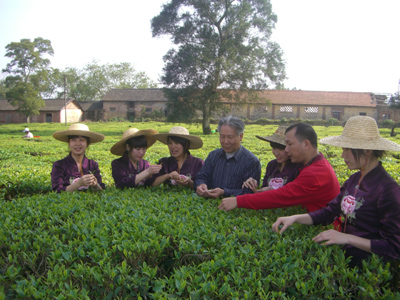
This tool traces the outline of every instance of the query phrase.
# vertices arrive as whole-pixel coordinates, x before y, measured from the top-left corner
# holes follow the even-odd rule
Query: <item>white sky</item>
[[[272,39],[279,43],[284,52],[287,77],[284,87],[308,90],[389,93],[397,92],[400,75],[400,0],[272,0],[273,10],[279,18]],[[10,60],[4,56],[6,45],[24,38],[32,39],[39,37],[51,40],[55,55],[51,59],[51,66],[62,69],[68,66],[81,68],[94,59],[102,63],[130,62],[139,71],[143,71],[156,82],[159,78],[164,64],[162,58],[171,46],[167,37],[163,38],[152,38],[150,20],[161,11],[161,4],[168,0],[116,0],[112,1],[96,0],[0,0],[0,68],[3,69]]]

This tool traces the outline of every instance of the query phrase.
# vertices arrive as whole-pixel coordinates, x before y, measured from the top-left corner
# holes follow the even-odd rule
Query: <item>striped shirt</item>
[[[208,189],[221,188],[224,190],[224,197],[241,195],[250,193],[254,193],[250,189],[246,188],[242,189],[242,185],[250,176],[259,182],[261,174],[261,166],[257,157],[241,145],[240,147],[231,158],[227,159],[226,154],[222,148],[210,152],[202,168],[196,177],[194,187],[195,191],[200,184],[206,184]]]

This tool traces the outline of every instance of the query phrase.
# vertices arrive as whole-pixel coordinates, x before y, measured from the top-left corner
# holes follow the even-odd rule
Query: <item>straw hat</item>
[[[263,137],[256,135],[257,138],[265,141],[270,142],[277,143],[286,146],[285,139],[285,132],[288,127],[289,126],[286,126],[280,125],[273,135],[269,136]]]
[[[140,130],[136,128],[130,128],[124,132],[122,136],[122,139],[113,145],[110,150],[112,154],[120,156],[124,155],[124,154],[126,150],[126,141],[130,139],[131,138],[139,136],[145,136],[147,141],[147,148],[151,147],[156,141],[155,137],[153,136],[159,132],[157,131],[152,129]]]
[[[323,138],[319,141],[321,144],[325,144],[345,148],[356,149],[375,150],[400,151],[400,145],[387,139],[381,137],[375,120],[373,118],[366,116],[355,116],[348,119],[341,135]]]
[[[168,136],[172,136],[181,137],[186,139],[190,141],[190,145],[189,149],[198,149],[202,147],[203,146],[203,142],[201,138],[193,135],[190,135],[188,130],[186,128],[179,126],[175,126],[177,127],[172,127],[169,133],[155,134],[155,138],[164,144],[168,144]]]
[[[72,124],[69,128],[69,130],[58,131],[53,133],[53,137],[59,141],[68,142],[68,136],[73,135],[78,136],[82,136],[90,138],[90,144],[101,142],[105,137],[103,134],[95,132],[90,131],[88,126],[84,124],[76,123],[77,124]]]

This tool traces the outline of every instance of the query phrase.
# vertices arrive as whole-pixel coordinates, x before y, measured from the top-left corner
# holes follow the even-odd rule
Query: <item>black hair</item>
[[[90,144],[90,138],[85,136],[75,135],[68,135],[68,142],[72,139],[76,138],[81,137],[85,138],[87,142],[87,146],[91,145]]]
[[[304,123],[300,123],[289,126],[286,130],[285,134],[291,130],[296,128],[295,136],[297,140],[301,142],[305,140],[309,140],[311,145],[316,149],[318,148],[317,135],[315,131],[312,126],[309,125]]]
[[[191,142],[187,139],[182,137],[174,136],[168,136],[167,138],[167,142],[170,139],[176,143],[180,143],[178,144],[182,145],[184,153],[189,153],[190,143]]]
[[[127,140],[126,143],[129,147],[129,149],[138,148],[147,148],[147,140],[145,136],[143,135],[139,136],[133,137]]]
[[[286,146],[279,143],[271,142],[270,143],[271,148],[275,148],[280,150],[284,150],[286,147]]]
[[[351,151],[356,161],[359,162],[360,158],[362,157],[366,157],[366,151],[368,150],[362,149],[351,149]],[[382,150],[371,150],[372,152],[372,157],[378,158],[378,159],[383,157],[385,155],[386,151]]]

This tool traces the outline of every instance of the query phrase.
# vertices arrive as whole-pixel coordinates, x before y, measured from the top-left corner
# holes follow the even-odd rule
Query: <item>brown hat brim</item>
[[[147,141],[147,148],[149,148],[158,140],[153,136],[158,133],[158,131],[153,129],[147,129],[145,130],[140,130],[130,135],[123,138],[112,146],[110,150],[111,153],[115,155],[122,156],[126,151],[126,141],[130,139],[131,138],[141,136],[145,136]]]
[[[83,130],[66,130],[62,131],[58,131],[53,133],[53,137],[58,140],[64,142],[68,142],[68,136],[81,136],[90,138],[90,144],[91,144],[97,143],[103,141],[105,137],[103,134],[95,132]]]
[[[168,137],[170,136],[174,136],[184,138],[190,141],[190,145],[189,149],[198,149],[202,147],[203,146],[203,142],[201,138],[193,135],[178,134],[172,133],[160,133],[162,134],[158,134],[154,135],[155,138],[162,143],[167,145],[168,143]]]

